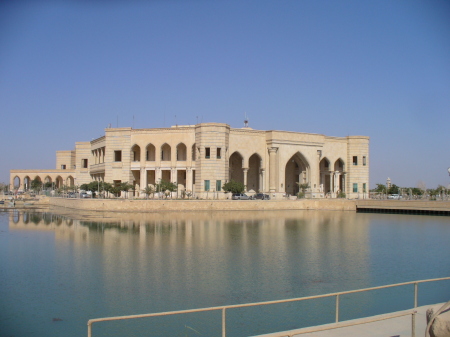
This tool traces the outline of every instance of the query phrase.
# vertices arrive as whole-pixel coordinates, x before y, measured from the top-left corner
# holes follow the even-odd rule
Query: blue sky
[[[264,130],[273,129],[317,133],[333,136],[370,135],[370,186],[385,182],[388,177],[399,186],[414,186],[423,181],[427,187],[449,184],[450,150],[450,2],[401,0],[393,1],[216,1],[187,0],[145,1],[36,1],[0,2],[0,106],[2,145],[0,149],[0,182],[9,182],[9,169],[36,169],[55,168],[55,150],[73,150],[75,141],[89,141],[102,135],[108,125],[125,127],[148,128],[200,122],[223,122],[235,127],[243,127],[244,113],[248,115],[251,127]]]

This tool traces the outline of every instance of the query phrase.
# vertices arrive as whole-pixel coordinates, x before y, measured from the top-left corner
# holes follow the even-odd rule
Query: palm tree
[[[143,191],[146,195],[147,200],[148,198],[149,195],[153,195],[155,191],[154,187],[152,186],[147,186]]]

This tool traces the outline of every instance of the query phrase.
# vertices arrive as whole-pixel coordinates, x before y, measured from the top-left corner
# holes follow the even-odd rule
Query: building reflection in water
[[[325,211],[203,212],[177,213],[72,213],[55,209],[47,212],[13,210],[9,212],[9,248],[9,267],[18,277],[8,283],[11,288],[17,284],[18,289],[8,303],[27,303],[27,307],[43,309],[50,318],[54,312],[73,317],[73,335],[82,335],[87,318],[157,312],[300,297],[398,282],[447,275],[433,274],[433,270],[445,270],[446,254],[442,254],[449,236],[448,220],[440,217],[392,216]],[[261,333],[285,330],[295,327],[333,322],[334,304],[332,299],[326,303],[286,306],[277,313],[254,309],[252,318]],[[395,290],[391,293],[369,293],[341,298],[343,320],[392,310],[392,305],[399,310],[409,308],[396,305],[411,305],[411,292]],[[227,313],[227,322],[243,336],[249,314]],[[208,324],[220,330],[219,323],[206,318],[194,326],[208,331]],[[162,331],[177,324],[183,329],[186,321],[174,320],[161,327]],[[129,326],[122,322],[116,326],[128,331]],[[257,335],[254,330],[245,331],[246,335]]]
[[[367,276],[367,226],[360,221],[365,219],[352,212],[303,211],[159,213],[100,213],[66,214],[55,212],[22,212],[15,210],[10,217],[10,230],[29,230],[52,231],[55,237],[55,245],[60,248],[59,254],[68,254],[64,251],[70,241],[73,267],[83,274],[90,268],[85,261],[90,259],[99,268],[105,290],[116,291],[116,287],[130,287],[147,291],[150,284],[165,289],[169,287],[175,297],[183,297],[186,292],[200,292],[213,301],[207,305],[216,305],[297,296],[334,290],[336,278],[349,280],[346,289]],[[230,289],[231,297],[225,298],[221,289]],[[94,261],[101,256],[101,261]],[[232,289],[240,289],[236,293]]]

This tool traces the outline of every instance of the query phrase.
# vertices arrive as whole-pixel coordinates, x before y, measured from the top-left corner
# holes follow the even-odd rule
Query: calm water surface
[[[373,214],[358,214],[351,212],[305,211],[275,212],[239,212],[138,214],[106,213],[66,214],[55,210],[43,212],[0,211],[0,336],[87,336],[87,319],[102,317],[177,310],[299,297],[422,279],[450,276],[450,217]],[[332,322],[334,317],[334,301],[326,300],[257,308],[230,310],[227,314],[228,336],[245,336]],[[169,318],[157,318],[94,324],[93,336],[220,336],[220,316],[218,312],[186,315]],[[342,297],[341,319],[345,319],[409,308],[413,305],[413,287],[404,288]],[[419,286],[419,305],[441,302],[450,299],[450,282]]]

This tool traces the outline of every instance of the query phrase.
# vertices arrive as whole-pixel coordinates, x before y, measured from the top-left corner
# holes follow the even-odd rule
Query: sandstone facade
[[[305,183],[309,185],[306,195],[310,198],[336,197],[341,191],[351,198],[361,198],[367,195],[369,186],[369,136],[332,137],[316,134],[272,130],[268,131],[256,130],[247,127],[238,129],[222,123],[202,123],[196,125],[149,129],[111,128],[105,129],[105,135],[90,142],[77,142],[73,151],[57,151],[56,170],[10,170],[10,184],[18,189],[29,189],[31,180],[37,178],[44,182],[53,182],[55,187],[66,185],[80,185],[96,179],[112,183],[129,182],[135,186],[135,196],[139,196],[146,185],[154,185],[161,180],[171,181],[177,184],[179,189],[192,191],[195,197],[222,199],[227,197],[222,191],[223,184],[232,179],[244,183],[248,193],[261,192],[270,193],[273,198],[280,198],[287,194],[294,195],[299,192],[299,184]]]

